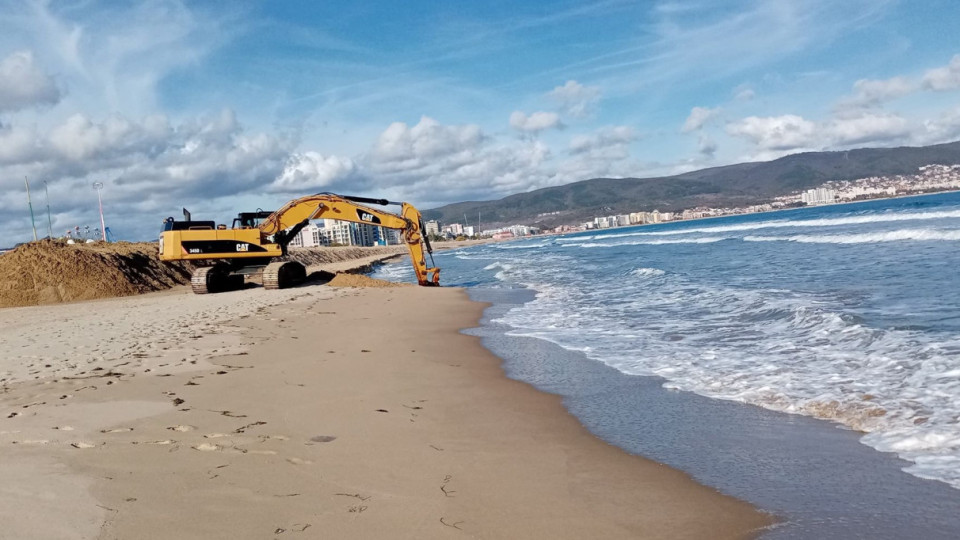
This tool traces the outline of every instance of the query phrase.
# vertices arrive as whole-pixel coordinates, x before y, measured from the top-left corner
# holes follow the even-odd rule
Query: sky
[[[105,222],[117,239],[155,239],[163,219],[188,208],[196,218],[228,223],[240,211],[271,209],[299,196],[326,191],[407,201],[422,209],[465,200],[485,200],[596,177],[651,177],[808,151],[935,144],[960,139],[960,3],[953,0],[604,0],[591,2],[504,0],[465,2],[388,1],[199,1],[157,0],[148,2],[0,0],[0,247],[33,239],[24,179],[29,180],[39,237],[48,235],[47,202],[55,237],[74,227],[99,227],[95,182],[101,182]]]

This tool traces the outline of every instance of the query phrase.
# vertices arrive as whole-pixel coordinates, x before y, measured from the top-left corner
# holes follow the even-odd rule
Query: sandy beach
[[[681,472],[627,453],[594,437],[565,411],[559,398],[505,377],[498,360],[477,339],[457,331],[477,324],[483,308],[457,289],[396,288],[340,288],[312,285],[283,291],[255,289],[198,297],[182,287],[165,292],[90,302],[0,310],[0,503],[5,521],[1,538],[586,538],[745,538],[774,521],[745,503],[698,484]]]

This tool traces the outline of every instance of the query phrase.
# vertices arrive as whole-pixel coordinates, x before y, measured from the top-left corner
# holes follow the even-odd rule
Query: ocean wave
[[[646,268],[643,267],[632,270],[629,274],[642,277],[651,277],[664,275],[665,273],[663,270],[655,268]]]
[[[701,237],[701,238],[666,240],[640,240],[620,242],[603,243],[597,242],[587,242],[579,244],[572,243],[564,244],[560,247],[604,248],[621,246],[644,245],[690,244],[702,244],[718,242],[728,239],[730,237]]]
[[[954,399],[960,368],[960,336],[930,335],[919,331],[872,328],[840,305],[823,298],[779,289],[744,289],[708,286],[675,274],[656,287],[612,276],[588,288],[574,282],[561,286],[551,279],[549,288],[537,282],[539,275],[518,266],[519,275],[512,276],[543,292],[533,301],[505,314],[500,321],[512,327],[510,334],[540,338],[579,352],[630,375],[654,375],[666,378],[665,386],[716,398],[747,403],[787,413],[807,415],[834,421],[869,434],[862,442],[881,450],[895,452],[913,464],[907,472],[947,482],[960,489],[960,426],[955,421],[960,409]],[[646,277],[664,275],[659,268],[638,267],[628,273]],[[658,313],[655,319],[637,316],[643,313]]]
[[[722,225],[663,231],[642,231],[594,236],[595,239],[613,238],[635,236],[668,236],[701,233],[711,234],[716,233],[739,232],[771,228],[835,227],[840,226],[891,222],[943,219],[955,219],[960,218],[960,211],[949,211],[913,212],[890,213],[850,216],[831,218],[796,220],[774,220],[732,225]]]
[[[960,230],[903,229],[890,231],[854,234],[834,235],[804,235],[782,236],[745,236],[743,240],[749,242],[775,242],[779,241],[803,243],[832,244],[852,244],[907,241],[960,241]]]

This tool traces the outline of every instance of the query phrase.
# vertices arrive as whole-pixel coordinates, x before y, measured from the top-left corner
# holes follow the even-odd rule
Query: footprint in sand
[[[44,445],[50,442],[47,440],[36,439],[38,440],[29,440],[15,441],[11,441],[11,444],[15,444],[36,445]]]
[[[133,431],[134,428],[130,427],[126,427],[128,428],[120,428],[105,430],[100,430],[100,433],[108,434],[111,433],[115,433],[128,432]]]
[[[187,432],[196,429],[196,426],[184,425],[177,425],[175,426],[171,426],[166,428],[166,429],[179,432]]]
[[[96,445],[82,441],[76,441],[78,442],[71,443],[70,446],[71,446],[78,449],[85,449],[94,448]]]
[[[222,447],[219,445],[207,443],[202,443],[191,448],[200,451],[208,452],[213,451],[221,451]]]
[[[204,438],[211,439],[227,437],[231,436],[230,435],[225,433],[211,433],[213,434],[208,434],[204,435]]]
[[[302,459],[294,457],[290,458],[288,458],[285,460],[292,464],[299,465],[309,465],[313,463],[312,461]]]
[[[73,427],[69,426],[57,426],[53,427],[54,430],[65,431],[73,431],[74,429]]]

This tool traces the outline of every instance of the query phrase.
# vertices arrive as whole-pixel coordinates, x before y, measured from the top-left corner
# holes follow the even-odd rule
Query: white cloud
[[[574,136],[569,143],[569,153],[573,155],[582,155],[590,159],[624,159],[630,156],[628,145],[637,139],[637,135],[630,126],[609,126],[600,129],[591,134]]]
[[[926,72],[922,79],[922,86],[926,89],[936,91],[944,91],[960,89],[960,54],[953,57],[947,66],[932,69]]]
[[[786,115],[775,117],[749,117],[727,125],[727,132],[731,135],[747,139],[754,143],[759,155],[769,157],[793,152],[848,147],[868,144],[887,145],[897,142],[907,142],[917,136],[916,127],[903,117],[890,113],[858,112],[834,117],[822,122],[814,122],[795,115]]]
[[[732,135],[745,138],[751,141],[761,150],[793,150],[803,148],[810,148],[817,144],[817,129],[815,123],[796,115],[784,115],[775,117],[762,117],[750,116],[727,126],[727,132]]]
[[[520,131],[530,133],[536,133],[548,129],[561,129],[563,126],[557,113],[549,112],[535,112],[528,115],[520,111],[514,111],[511,115],[509,121],[512,127]]]
[[[90,218],[92,209],[87,196],[92,181],[105,183],[104,197],[109,197],[111,213],[120,217],[115,230],[123,230],[128,238],[152,236],[156,224],[142,220],[144,213],[164,213],[183,204],[191,204],[201,211],[211,209],[221,197],[232,198],[246,194],[262,194],[271,189],[282,190],[285,166],[297,140],[260,133],[247,134],[231,112],[227,110],[208,118],[194,119],[172,126],[164,116],[150,116],[138,121],[113,115],[100,122],[77,114],[45,132],[23,127],[0,128],[0,192],[20,192],[24,175],[33,182],[47,179],[55,213]],[[0,214],[16,217],[23,212],[21,200],[0,197]],[[289,183],[297,180],[296,175],[285,178]]]
[[[599,87],[595,86],[585,86],[574,80],[569,80],[562,86],[556,87],[547,95],[558,103],[564,113],[577,118],[582,118],[590,116],[596,112],[596,108],[601,96],[601,91]]]
[[[288,159],[283,171],[270,185],[270,191],[303,194],[321,189],[328,189],[333,185],[348,178],[356,173],[357,165],[352,159],[335,156],[325,156],[316,152],[310,151],[291,155]]]
[[[911,134],[911,126],[905,118],[894,114],[884,113],[866,113],[859,115],[852,115],[847,117],[835,118],[827,122],[820,130],[830,146],[841,147],[871,143],[885,144],[894,141],[907,140]]]
[[[446,126],[429,117],[423,116],[417,124],[411,127],[401,122],[392,123],[378,138],[373,151],[372,162],[378,171],[395,172],[415,170],[430,166],[433,159],[448,159],[452,156],[468,154],[484,142],[484,136],[479,126],[473,124],[454,126]]]
[[[868,107],[874,107],[891,100],[911,94],[917,90],[917,84],[904,77],[895,77],[885,80],[877,80],[861,79],[854,83],[854,93],[840,101],[841,106]]]
[[[718,147],[716,142],[707,135],[705,134],[701,134],[698,139],[698,153],[702,156],[709,158],[713,157]]]
[[[752,88],[745,86],[741,85],[734,90],[734,99],[741,102],[752,101],[756,97],[756,93]]]
[[[418,201],[422,204],[442,204],[455,200],[490,198],[545,186],[550,180],[550,175],[542,169],[550,159],[550,150],[544,143],[534,140],[512,141],[498,143],[488,137],[476,125],[444,125],[429,117],[423,117],[418,124],[411,127],[404,123],[392,123],[379,137],[371,152],[358,163],[357,187],[380,195]]]
[[[923,127],[925,131],[921,141],[925,144],[935,144],[955,140],[960,138],[960,106],[943,112],[936,118],[928,120],[923,123]]]
[[[690,114],[681,129],[682,133],[687,133],[700,130],[704,127],[704,125],[719,114],[720,110],[719,108],[693,107]]]
[[[29,51],[17,51],[0,61],[0,111],[13,111],[41,105],[54,105],[61,99],[61,92],[53,78],[45,73],[35,64],[33,53]]]

